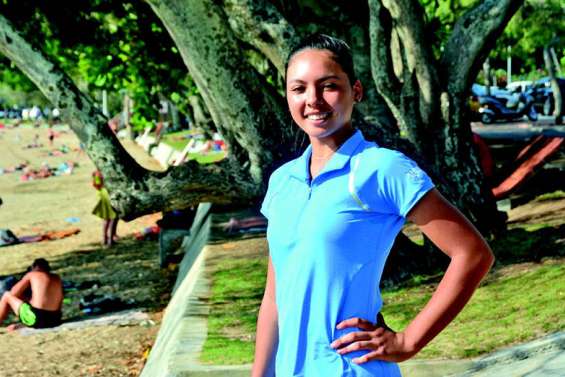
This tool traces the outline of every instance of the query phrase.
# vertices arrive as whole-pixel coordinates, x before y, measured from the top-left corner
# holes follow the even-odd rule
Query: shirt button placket
[[[306,181],[307,187],[307,199],[310,200],[312,192],[312,182],[310,181]]]

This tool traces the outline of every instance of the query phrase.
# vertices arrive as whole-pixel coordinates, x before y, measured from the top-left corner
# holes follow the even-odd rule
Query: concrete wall
[[[201,203],[198,208],[194,223],[191,228],[191,235],[186,237],[183,243],[185,254],[180,266],[172,297],[166,309],[158,335],[147,362],[140,377],[173,377],[185,375],[181,372],[196,362],[207,333],[207,305],[200,305],[200,297],[208,293],[208,284],[203,275],[203,266],[206,254],[206,243],[209,237],[211,220],[209,203]]]

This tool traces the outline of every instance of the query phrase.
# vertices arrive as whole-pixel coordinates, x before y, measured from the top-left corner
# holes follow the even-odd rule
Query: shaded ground
[[[64,307],[64,318],[71,321],[85,317],[78,307],[79,299],[90,293],[111,294],[125,301],[134,300],[131,305],[150,314],[151,321],[127,326],[103,326],[24,336],[18,333],[9,334],[0,329],[0,377],[35,376],[136,376],[143,363],[143,355],[154,341],[160,321],[162,309],[168,301],[175,271],[159,269],[156,241],[138,241],[132,238],[133,233],[153,224],[161,215],[147,216],[128,223],[120,222],[117,233],[122,239],[115,247],[108,249],[101,248],[101,220],[90,214],[96,202],[95,190],[91,186],[91,173],[95,168],[86,156],[73,150],[78,147],[78,141],[72,132],[62,132],[51,149],[47,144],[47,128],[22,127],[0,131],[0,167],[5,168],[29,160],[34,168],[38,168],[43,161],[54,167],[63,161],[71,160],[80,164],[71,175],[26,182],[19,181],[20,172],[0,175],[0,196],[4,202],[0,209],[0,228],[9,228],[18,236],[77,227],[81,229],[78,235],[54,241],[0,247],[0,276],[21,274],[34,258],[47,257],[56,272],[62,275],[63,279],[78,284],[90,281],[99,281],[99,288],[80,289],[67,292]],[[154,169],[161,169],[131,142],[125,146],[144,166]],[[48,156],[48,152],[64,144],[72,151],[59,157]],[[44,146],[36,149],[22,149],[23,145],[30,143],[37,133]],[[68,218],[77,218],[79,222],[69,223]],[[14,369],[9,372],[3,368],[10,365]]]

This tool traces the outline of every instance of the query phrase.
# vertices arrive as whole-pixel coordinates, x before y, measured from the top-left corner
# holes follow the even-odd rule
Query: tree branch
[[[435,71],[435,60],[429,44],[425,42],[424,11],[417,0],[382,0],[383,6],[387,8],[395,24],[395,28],[398,32],[403,44],[407,63],[407,68],[410,72],[414,71],[418,86],[418,99],[420,116],[424,125],[430,124],[434,112],[437,108],[437,96],[438,82],[437,75]]]
[[[284,64],[291,47],[298,37],[294,28],[278,11],[273,5],[263,0],[224,0],[225,9],[231,28],[239,39],[259,49],[276,67],[283,78],[284,76]]]
[[[469,11],[455,23],[453,32],[446,45],[441,58],[441,66],[446,73],[444,80],[450,92],[463,95],[468,89],[471,84],[471,80],[475,78],[484,60],[509,21],[525,0],[486,0],[477,7]]]
[[[68,75],[46,57],[44,53],[27,42],[4,16],[0,15],[0,52],[10,59],[31,80],[53,105],[61,110],[63,118],[69,122],[71,128],[86,147],[86,152],[103,174],[112,197],[112,203],[122,218],[127,220],[163,209],[183,208],[204,201],[226,202],[237,197],[249,198],[260,193],[260,187],[253,182],[250,176],[232,161],[227,160],[219,164],[203,165],[193,162],[186,164],[163,173],[151,172],[144,169],[126,152],[107,125],[107,119],[95,105],[93,101],[79,90]]]
[[[397,115],[400,101],[400,83],[394,73],[393,63],[390,48],[392,28],[392,20],[387,10],[381,5],[380,0],[369,0],[370,14],[370,23],[369,28],[370,32],[371,52],[371,62],[373,79],[379,93],[384,97],[396,118],[399,119]]]

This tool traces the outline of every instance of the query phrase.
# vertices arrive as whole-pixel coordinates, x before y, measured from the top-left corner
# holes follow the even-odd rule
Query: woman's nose
[[[323,101],[322,92],[318,90],[316,89],[318,88],[311,88],[307,90],[307,104],[310,106],[314,106],[312,107],[319,106]]]

